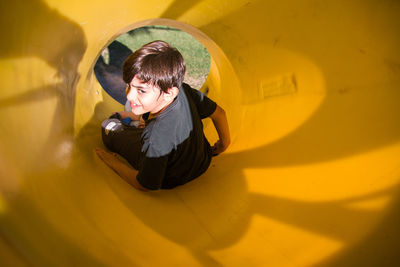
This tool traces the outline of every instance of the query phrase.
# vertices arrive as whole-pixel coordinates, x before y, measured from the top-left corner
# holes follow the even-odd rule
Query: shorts
[[[143,132],[143,128],[138,128],[124,124],[120,119],[113,115],[108,119],[107,119],[102,122],[102,139],[105,146],[111,151],[117,153],[127,160],[132,166],[134,168],[138,170],[140,166],[141,151],[142,145],[141,136]]]

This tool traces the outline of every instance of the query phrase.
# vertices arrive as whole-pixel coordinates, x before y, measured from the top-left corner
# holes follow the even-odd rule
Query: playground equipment
[[[17,0],[1,2],[0,29],[2,38],[0,55],[0,266],[338,266],[399,266],[400,184],[400,19],[400,3],[396,1],[313,1],[253,1],[233,0],[147,1],[125,0],[104,1]],[[228,111],[233,143],[228,151],[215,158],[206,174],[186,185],[172,190],[145,193],[135,190],[104,165],[93,153],[93,147],[101,146],[100,122],[111,113],[124,108],[105,93],[94,76],[93,67],[101,50],[123,32],[146,25],[166,25],[181,29],[193,35],[208,49],[211,57],[211,68],[207,83],[209,95]],[[205,120],[205,128],[211,143],[217,136]]]

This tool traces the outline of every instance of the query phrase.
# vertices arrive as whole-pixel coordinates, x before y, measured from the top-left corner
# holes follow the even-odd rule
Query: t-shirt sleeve
[[[137,177],[137,181],[144,187],[150,190],[157,190],[161,188],[162,184],[165,174],[168,160],[168,156],[163,156],[155,158],[144,157],[141,163]]]
[[[216,109],[217,105],[214,101],[209,98],[200,91],[192,88],[188,85],[187,84],[183,84],[186,90],[185,91],[188,95],[194,102],[197,108],[200,118],[203,119],[208,117],[213,114]]]

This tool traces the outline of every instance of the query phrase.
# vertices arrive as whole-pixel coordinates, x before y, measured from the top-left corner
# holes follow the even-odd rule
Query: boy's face
[[[144,83],[135,76],[132,80],[129,86],[127,95],[127,99],[129,100],[132,111],[135,115],[140,115],[144,114],[148,112],[152,113],[156,113],[162,109],[165,105],[164,93],[158,88],[154,86],[149,83]]]

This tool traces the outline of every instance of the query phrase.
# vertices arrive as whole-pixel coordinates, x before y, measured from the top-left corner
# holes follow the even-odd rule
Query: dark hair
[[[144,45],[133,53],[124,61],[122,69],[123,73],[123,79],[128,85],[135,76],[141,81],[146,83],[150,82],[152,85],[156,86],[165,92],[170,88],[175,87],[180,88],[184,79],[186,68],[184,60],[182,56],[178,50],[167,43],[163,41],[157,40]]]

